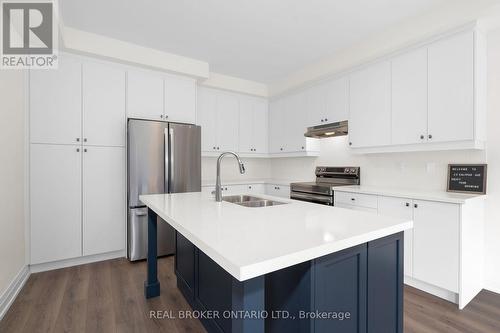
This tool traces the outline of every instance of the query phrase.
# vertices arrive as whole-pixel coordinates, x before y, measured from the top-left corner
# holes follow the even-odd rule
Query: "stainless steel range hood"
[[[321,125],[316,126],[307,128],[307,130],[304,136],[314,138],[325,138],[339,136],[348,135],[348,121],[342,121],[338,122]]]

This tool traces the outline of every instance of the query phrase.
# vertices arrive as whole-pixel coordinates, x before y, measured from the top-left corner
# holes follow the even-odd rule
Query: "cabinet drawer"
[[[353,206],[377,209],[378,204],[377,203],[377,196],[364,194],[344,192],[339,192],[337,191],[334,193],[335,203],[346,204]]]

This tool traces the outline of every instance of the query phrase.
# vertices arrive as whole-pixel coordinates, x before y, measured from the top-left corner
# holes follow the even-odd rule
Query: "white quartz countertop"
[[[411,199],[435,201],[460,204],[464,204],[470,200],[481,200],[487,197],[485,195],[469,194],[455,193],[443,191],[425,191],[405,189],[383,188],[385,187],[357,185],[355,186],[343,186],[335,187],[334,191],[366,194],[386,196],[406,198]]]
[[[238,280],[242,281],[332,253],[412,228],[413,222],[408,220],[381,216],[375,214],[258,194],[259,197],[289,203],[284,205],[250,208],[227,202],[218,203],[206,193],[194,192],[188,193],[141,195],[140,200],[171,225],[185,237]]]
[[[310,180],[300,180],[278,179],[247,179],[245,180],[234,180],[226,181],[222,180],[221,183],[223,185],[237,185],[260,184],[271,184],[284,186],[288,186],[292,183],[299,182],[312,181]],[[202,180],[202,186],[215,186],[216,182],[215,180]]]

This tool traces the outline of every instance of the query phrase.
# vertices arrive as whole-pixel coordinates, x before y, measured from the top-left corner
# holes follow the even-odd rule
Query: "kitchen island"
[[[203,193],[180,193],[172,194],[143,195],[139,199],[149,208],[148,227],[148,274],[144,294],[148,298],[160,295],[160,284],[157,277],[156,232],[157,215],[177,230],[175,267],[178,287],[195,310],[206,311],[207,318],[200,318],[209,332],[381,332],[402,332],[403,264],[403,231],[412,227],[412,221],[380,216],[374,214],[261,195],[264,199],[280,201],[285,204],[266,207],[245,207],[229,202],[215,202],[211,196]]]

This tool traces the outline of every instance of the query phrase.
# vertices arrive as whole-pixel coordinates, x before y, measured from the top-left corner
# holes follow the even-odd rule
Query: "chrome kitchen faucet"
[[[216,180],[215,197],[217,202],[221,202],[222,200],[222,192],[220,174],[220,168],[221,162],[224,156],[229,155],[233,155],[237,160],[238,161],[240,174],[244,174],[245,173],[245,169],[244,165],[239,156],[237,153],[230,151],[222,153],[217,159],[216,176]]]

